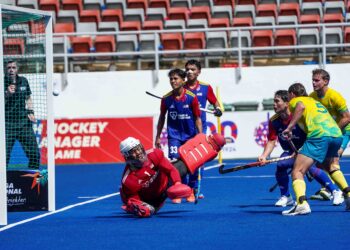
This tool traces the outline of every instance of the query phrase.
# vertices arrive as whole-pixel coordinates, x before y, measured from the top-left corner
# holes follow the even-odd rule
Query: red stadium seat
[[[254,30],[252,33],[252,46],[255,47],[263,47],[272,46],[273,44],[273,34],[272,30]],[[256,51],[253,53],[260,54],[264,54],[271,53],[271,51]]]
[[[258,0],[238,0],[236,1],[237,5],[252,5],[257,6],[258,4]]]
[[[257,15],[258,16],[272,16],[276,19],[278,15],[277,9],[277,5],[275,4],[260,4],[256,7]]]
[[[75,27],[73,23],[57,23],[55,24],[54,25],[54,33],[68,33],[75,32]]]
[[[121,9],[107,9],[103,10],[101,15],[102,17],[102,21],[107,22],[118,22],[119,24],[120,25],[123,21],[123,14]]]
[[[186,23],[189,17],[189,10],[185,7],[173,7],[169,9],[168,14],[168,20],[185,20]]]
[[[53,11],[57,14],[58,13],[60,8],[59,4],[59,0],[40,0],[39,3],[39,9],[42,10],[49,11]]]
[[[275,31],[275,46],[292,46],[297,44],[297,38],[295,29],[280,29]],[[288,49],[286,50],[278,50],[275,52],[280,53],[291,53],[295,50],[293,49]]]
[[[184,36],[184,49],[189,49],[187,50],[194,49],[202,49],[206,48],[205,32],[192,32],[190,33],[186,33]],[[198,56],[201,54],[195,53],[190,53],[185,55],[189,56]]]
[[[321,20],[319,15],[301,15],[300,18],[300,24],[307,24],[320,23]]]
[[[229,18],[211,18],[209,22],[209,27],[214,28],[226,27],[230,27],[230,22]]]
[[[203,19],[203,18],[208,20],[209,21],[211,17],[210,8],[209,6],[195,6],[190,9],[190,18],[193,19]]]
[[[280,4],[279,15],[282,16],[292,16],[294,15],[298,17],[299,20],[300,14],[300,8],[298,3],[282,3]]]
[[[137,21],[125,21],[120,24],[120,30],[123,31],[136,31],[141,30],[141,23]]]
[[[30,32],[33,34],[45,33],[45,24],[42,22],[30,21],[29,24]]]
[[[103,36],[96,36],[94,43],[95,51],[95,52],[99,53],[108,52],[115,52],[116,50],[116,45],[115,36],[111,35],[107,35]],[[109,56],[105,56],[107,57],[99,57],[99,59],[107,60],[112,58]]]
[[[238,18],[233,18],[232,26],[235,27],[242,27],[253,26],[253,19],[250,17],[236,17]]]
[[[62,9],[65,10],[76,10],[80,13],[81,10],[83,10],[83,5],[82,0],[63,0],[61,1],[62,5]]]
[[[92,37],[88,36],[83,36],[85,37],[71,37],[71,40],[70,40],[73,54],[74,53],[90,53],[90,52],[93,47],[93,42]]]
[[[332,23],[343,22],[344,18],[342,14],[338,13],[334,13],[330,14],[324,14],[323,18],[323,22],[326,23]]]
[[[80,12],[79,21],[82,22],[95,22],[98,26],[98,24],[101,20],[100,10],[95,9],[93,10],[83,10]]]
[[[24,40],[21,38],[5,38],[3,44],[3,51],[4,55],[20,55],[24,54]]]
[[[146,20],[143,24],[142,29],[145,30],[162,30],[163,28],[163,22],[159,20]]]
[[[165,8],[167,12],[167,14],[170,8],[170,4],[169,2],[171,1],[165,0],[150,0],[149,3],[149,8]]]
[[[347,1],[346,8],[346,12],[349,13],[350,13],[350,1]]]
[[[128,8],[141,8],[145,10],[148,8],[148,4],[147,0],[127,0],[127,4]]]
[[[233,9],[235,5],[235,0],[214,0],[214,3],[216,6],[221,5],[230,5]]]
[[[161,36],[161,41],[163,49],[164,50],[181,50],[183,47],[183,38],[182,33],[162,33]],[[178,56],[178,54],[162,54],[166,57],[174,57]]]

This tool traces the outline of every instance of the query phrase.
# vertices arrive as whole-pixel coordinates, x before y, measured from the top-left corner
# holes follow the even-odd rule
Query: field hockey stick
[[[199,168],[198,171],[198,180],[197,178],[198,182],[198,186],[195,194],[195,204],[199,203],[198,202],[200,192],[201,186],[201,168]]]
[[[280,161],[290,159],[294,157],[294,155],[289,156],[276,158],[271,159],[264,162],[254,162],[243,165],[233,167],[225,169],[224,170],[225,165],[223,165],[220,167],[219,168],[219,172],[220,174],[224,174],[232,172],[234,172],[250,168],[255,167],[257,167]]]
[[[144,91],[146,92],[146,94],[158,99],[162,99],[163,98],[159,96],[152,93],[148,91]],[[207,113],[214,114],[214,111],[208,109],[202,108],[200,108],[200,110],[205,112]]]

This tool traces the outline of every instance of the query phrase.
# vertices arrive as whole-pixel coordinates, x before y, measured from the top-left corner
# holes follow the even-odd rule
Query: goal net
[[[4,115],[0,116],[1,128],[1,136],[0,166],[2,173],[7,174],[7,179],[1,181],[0,196],[1,212],[2,218],[4,210],[13,211],[44,210],[54,210],[54,174],[53,141],[52,84],[53,67],[52,62],[52,22],[51,15],[45,12],[10,6],[0,5],[1,28],[0,55],[0,65],[3,69],[1,75],[4,90],[0,97],[0,107]],[[6,183],[5,191],[2,183]],[[0,173],[2,179],[4,175]]]

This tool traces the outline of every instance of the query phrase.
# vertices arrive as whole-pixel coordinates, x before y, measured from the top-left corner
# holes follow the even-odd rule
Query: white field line
[[[15,223],[9,224],[1,228],[0,227],[0,232],[7,230],[16,226],[30,222],[36,220],[65,211],[73,208],[91,203],[105,199],[115,196],[119,195],[120,193],[118,192],[116,193],[114,193],[103,196],[90,200],[79,203],[73,204],[54,211],[43,214],[30,218],[20,221]]]

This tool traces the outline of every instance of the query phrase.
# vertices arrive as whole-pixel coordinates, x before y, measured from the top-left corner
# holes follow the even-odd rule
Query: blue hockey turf
[[[259,168],[253,168],[220,176],[217,168],[205,170],[202,182],[202,188],[205,198],[196,205],[189,203],[173,204],[168,200],[158,214],[149,219],[140,219],[124,213],[120,208],[119,186],[123,165],[112,165],[66,166],[58,166],[56,172],[56,189],[57,211],[53,213],[41,212],[9,212],[9,225],[0,229],[0,249],[82,249],[86,250],[95,249],[252,249],[348,249],[350,241],[348,232],[350,219],[350,212],[345,212],[345,206],[332,206],[331,201],[310,201],[312,213],[306,216],[286,217],[281,215],[282,208],[273,207],[279,196],[278,189],[271,193],[267,190],[275,183],[274,174],[275,168],[273,164]],[[350,158],[343,158],[341,164],[346,178],[350,183]],[[312,195],[320,186],[314,181],[307,184],[307,196]],[[228,165],[247,163],[248,159],[238,161],[231,161]]]

